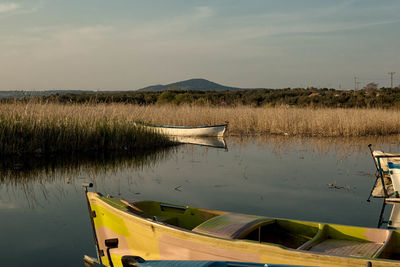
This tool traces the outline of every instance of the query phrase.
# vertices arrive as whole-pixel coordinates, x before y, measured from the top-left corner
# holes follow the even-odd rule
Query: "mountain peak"
[[[165,85],[155,85],[146,87],[138,90],[139,91],[163,91],[173,87],[178,87],[182,90],[186,90],[191,91],[189,90],[208,91],[214,91],[237,90],[241,90],[241,88],[230,87],[222,85],[219,84],[202,78],[194,78],[192,79],[186,80]]]

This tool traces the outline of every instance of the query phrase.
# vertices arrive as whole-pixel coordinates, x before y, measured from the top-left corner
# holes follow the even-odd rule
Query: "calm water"
[[[212,209],[218,209],[266,216],[376,227],[382,202],[375,199],[371,202],[366,202],[374,179],[374,165],[367,147],[368,142],[382,150],[400,152],[399,138],[379,139],[375,138],[361,139],[297,139],[276,138],[227,138],[228,150],[194,145],[185,145],[155,154],[132,157],[103,158],[99,160],[81,159],[73,161],[62,159],[33,159],[3,163],[0,180],[0,266],[81,266],[84,253],[95,257],[95,252],[83,190],[80,184],[91,180],[95,185],[94,190],[107,194],[138,200],[151,199]],[[329,188],[328,184],[335,184],[342,189]]]

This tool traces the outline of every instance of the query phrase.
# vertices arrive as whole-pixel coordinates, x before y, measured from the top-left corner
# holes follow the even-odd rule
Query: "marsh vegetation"
[[[132,122],[132,118],[126,110],[122,110],[116,105],[66,105],[37,103],[33,101],[26,103],[4,104],[0,105],[0,155],[21,155],[33,153],[40,154],[50,154],[59,153],[63,154],[107,152],[112,151],[131,151],[149,149],[154,149],[171,145],[169,139],[156,133],[147,131],[140,127],[135,126]]]
[[[74,104],[44,103],[32,101],[26,102],[4,103],[0,105],[0,154],[55,153],[94,152],[99,151],[129,151],[141,149],[149,149],[171,145],[168,139],[155,133],[148,132],[132,123],[134,119],[154,123],[176,125],[202,125],[219,124],[229,120],[228,135],[278,135],[301,136],[341,137],[378,136],[400,134],[400,111],[394,109],[324,108],[305,108],[281,106],[277,107],[227,106],[173,105],[136,105],[115,103],[85,104]]]

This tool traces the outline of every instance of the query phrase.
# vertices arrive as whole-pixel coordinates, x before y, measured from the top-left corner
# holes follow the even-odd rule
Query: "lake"
[[[373,198],[371,202],[366,202],[375,179],[375,167],[367,146],[371,142],[374,148],[388,152],[400,152],[399,137],[380,138],[376,137],[351,139],[272,137],[231,137],[226,139],[227,149],[185,144],[167,150],[130,156],[104,155],[95,159],[78,157],[73,159],[57,158],[2,159],[0,176],[0,235],[0,266],[83,266],[83,254],[96,256],[82,182],[94,182],[94,191],[130,199],[145,200],[155,200],[211,209],[216,209],[275,217],[373,227],[377,226],[383,200]],[[385,210],[385,217],[390,212]]]

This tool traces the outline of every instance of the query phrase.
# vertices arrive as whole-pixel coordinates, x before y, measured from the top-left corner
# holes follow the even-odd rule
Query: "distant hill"
[[[38,97],[54,95],[63,95],[72,94],[76,95],[89,94],[87,95],[96,94],[111,94],[140,91],[157,92],[163,91],[172,88],[188,91],[233,91],[244,90],[244,88],[231,87],[212,82],[205,79],[191,79],[164,85],[156,85],[150,86],[137,90],[131,91],[133,90],[124,91],[118,90],[114,91],[106,90],[108,91],[78,90],[44,90],[28,91],[20,90],[0,91],[0,99],[9,98],[21,98]]]
[[[243,88],[230,87],[222,85],[209,81],[205,79],[190,79],[188,80],[182,81],[169,84],[165,85],[155,85],[146,87],[138,90],[139,91],[163,91],[169,89],[169,88],[178,87],[182,90],[186,90],[191,91],[195,90],[204,91],[215,91],[238,90],[242,90]]]
[[[53,95],[59,94],[57,95],[74,94],[88,94],[95,93],[94,91],[78,90],[54,90],[34,91],[13,90],[11,91],[0,91],[0,98],[21,98],[28,97],[26,98],[33,97],[37,97]]]

